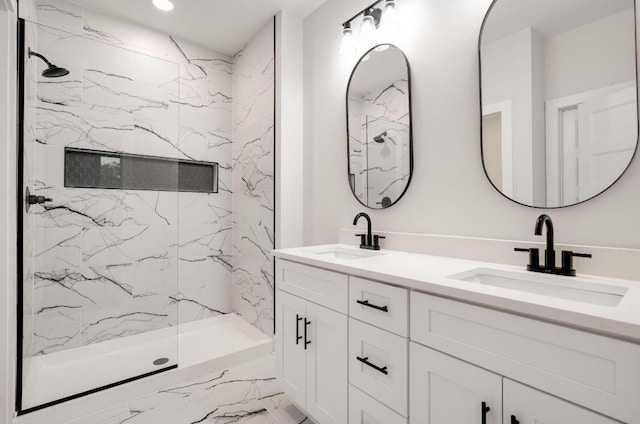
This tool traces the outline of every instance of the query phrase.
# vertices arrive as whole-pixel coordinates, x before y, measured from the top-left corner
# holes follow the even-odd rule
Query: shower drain
[[[155,360],[154,359],[153,364],[157,366],[165,364],[170,360],[167,358],[159,358]]]

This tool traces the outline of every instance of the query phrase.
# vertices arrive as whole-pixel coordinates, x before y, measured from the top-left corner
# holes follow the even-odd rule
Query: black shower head
[[[387,131],[385,131],[380,134],[374,137],[373,140],[377,143],[383,143],[386,141],[387,137]]]
[[[38,53],[33,51],[29,47],[28,52],[29,59],[31,56],[35,56],[43,60],[47,64],[48,68],[43,71],[41,76],[48,78],[54,78],[61,77],[65,76],[69,74],[68,70],[64,68],[58,67],[50,62],[42,55]]]
[[[47,69],[42,72],[42,76],[47,78],[51,78],[62,77],[67,75],[70,73],[67,69],[58,67],[56,66],[49,66],[48,69]]]

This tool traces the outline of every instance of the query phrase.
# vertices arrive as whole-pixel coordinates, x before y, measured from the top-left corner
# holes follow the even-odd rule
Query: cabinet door
[[[308,323],[307,328],[307,341],[311,342],[307,346],[307,384],[306,413],[319,424],[345,424],[347,420],[348,369],[347,364],[347,317],[341,314],[321,306],[308,302],[306,306]]]
[[[503,419],[505,424],[519,423],[524,424],[530,423],[543,424],[564,424],[569,423],[592,424],[614,424],[619,422],[593,412],[576,405],[531,388],[504,378],[504,415]]]
[[[407,419],[358,389],[351,385],[349,387],[349,424],[407,424]]]
[[[304,409],[306,405],[305,401],[306,391],[306,355],[303,337],[306,302],[302,299],[279,290],[276,297],[277,318],[276,325],[276,342],[277,374],[284,391],[295,404]]]
[[[410,349],[410,424],[483,424],[483,414],[485,414],[487,424],[502,424],[502,377],[434,350],[412,343]],[[483,405],[491,409],[483,412]]]

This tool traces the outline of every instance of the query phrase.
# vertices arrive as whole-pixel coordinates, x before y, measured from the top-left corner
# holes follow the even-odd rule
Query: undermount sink
[[[524,292],[580,302],[596,305],[613,307],[618,305],[627,292],[627,288],[585,281],[574,277],[562,277],[546,274],[524,273],[506,271],[488,268],[480,268],[449,276],[449,278],[485,285],[516,290]]]
[[[360,250],[340,248],[331,248],[331,249],[315,252],[315,255],[324,256],[322,257],[330,258],[346,260],[350,260],[368,258],[385,254],[378,251],[374,251]]]

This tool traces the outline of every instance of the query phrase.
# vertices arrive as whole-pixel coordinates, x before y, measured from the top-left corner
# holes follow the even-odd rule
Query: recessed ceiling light
[[[161,10],[165,11],[169,11],[173,10],[174,6],[172,2],[169,0],[153,0],[153,2],[154,6]]]

